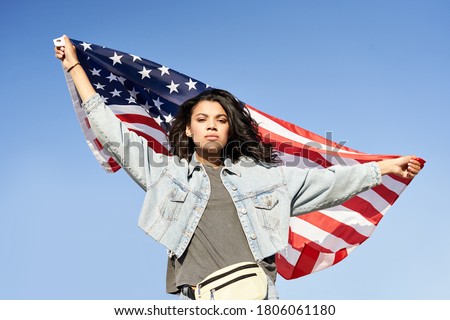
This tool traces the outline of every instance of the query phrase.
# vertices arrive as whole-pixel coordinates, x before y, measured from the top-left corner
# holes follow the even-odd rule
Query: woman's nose
[[[209,123],[208,121],[207,129],[210,130],[217,130],[217,127],[214,121],[210,121]]]

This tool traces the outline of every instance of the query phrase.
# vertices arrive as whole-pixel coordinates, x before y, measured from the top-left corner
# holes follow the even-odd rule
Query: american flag
[[[181,103],[188,99],[209,88],[207,84],[162,65],[137,56],[101,46],[72,39],[77,51],[79,60],[95,89],[115,114],[129,129],[146,138],[150,147],[159,153],[169,154],[167,133]],[[290,218],[289,247],[279,253],[276,261],[279,274],[286,279],[294,279],[329,267],[343,260],[351,252],[369,238],[387,211],[407,186],[410,180],[384,175],[382,184],[355,197],[339,206]],[[267,114],[247,104],[253,118],[259,123],[263,140],[276,146],[281,158],[287,164],[306,168],[313,167],[325,168],[334,165],[350,165],[396,157],[392,155],[375,155],[356,151],[288,122]],[[88,120],[81,106],[81,102],[69,74],[65,73],[73,104],[87,142],[96,158],[107,172],[115,172],[121,168],[115,161],[102,147],[90,129]]]

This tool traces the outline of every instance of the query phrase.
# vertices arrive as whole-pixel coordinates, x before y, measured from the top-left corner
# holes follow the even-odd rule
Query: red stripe
[[[333,254],[334,257],[332,265],[338,263],[347,257],[348,253],[346,248],[343,248],[334,253],[332,252],[324,252],[327,250],[322,250],[322,247],[318,246],[314,243],[310,242],[306,245],[303,240],[299,240],[299,242],[302,242],[302,250],[294,249],[302,252],[294,267],[289,261],[287,261],[285,257],[280,254],[276,255],[276,260],[277,270],[280,275],[284,278],[289,280],[301,277],[312,273],[319,257],[321,252],[327,254]],[[306,239],[301,236],[289,231],[290,237]],[[294,242],[299,239],[293,239]],[[291,239],[289,242],[291,243]]]
[[[107,162],[108,162],[108,163],[110,167],[112,172],[116,172],[121,169],[121,166],[113,159],[115,158],[110,157]]]
[[[327,161],[324,156],[328,157],[351,159],[361,163],[377,161],[394,158],[397,156],[387,155],[375,155],[359,153],[357,154],[349,154],[341,152],[343,148],[336,147],[335,151],[331,151],[320,148],[312,142],[311,145],[306,145],[297,141],[295,141],[279,135],[276,133],[260,127],[259,131],[264,142],[269,142],[275,144],[275,148],[279,150],[295,156],[301,155],[308,158],[311,156],[311,161],[315,161],[319,164],[325,167],[332,165],[331,162]],[[320,161],[316,161],[317,155],[320,155]]]
[[[98,150],[102,150],[103,148],[103,146],[97,138],[93,138],[95,139],[93,141],[96,146]]]
[[[400,195],[386,187],[385,185],[381,184],[371,189],[373,190],[385,200],[390,204],[392,205],[396,200],[399,196]]]
[[[302,235],[295,232],[293,232],[290,228],[289,235],[289,243],[293,248],[298,250],[299,251],[303,251],[303,250],[305,246],[309,246],[315,249],[316,251],[324,253],[333,253],[333,251],[325,247],[324,247],[317,243],[307,238]]]
[[[322,212],[317,211],[310,213],[297,217],[299,218],[341,239],[348,243],[353,245],[357,245],[367,240],[367,237],[361,234],[356,230],[352,227],[334,219],[322,213]]]
[[[383,216],[380,212],[376,210],[370,202],[357,196],[356,196],[352,198],[343,203],[342,206],[343,206],[356,212],[360,214],[374,225],[378,225],[379,221],[383,218]]]
[[[307,275],[313,272],[316,263],[321,253],[308,245],[306,245],[302,251],[301,255],[296,264],[294,270],[292,274],[292,278],[296,278]]]
[[[301,158],[305,158],[320,165],[321,166],[326,168],[332,166],[333,164],[324,158],[321,153],[317,152],[310,148],[296,146],[290,143],[282,143],[276,140],[271,140],[267,138],[269,133],[268,130],[264,137],[265,142],[270,142],[275,143],[275,148],[280,151],[294,156],[299,158],[298,161],[302,161]],[[390,204],[393,204],[399,195],[393,191],[384,186],[380,185],[372,189],[377,193],[383,198]],[[368,162],[381,160],[381,154],[370,159],[367,158],[362,160],[361,163],[366,163]],[[406,180],[401,178],[396,180],[402,182]],[[359,159],[352,158],[357,161]],[[272,132],[272,137],[274,135]],[[295,144],[302,145],[297,143]]]
[[[277,269],[277,273],[284,278],[288,280],[292,279],[292,275],[294,271],[294,266],[289,263],[286,259],[285,257],[280,254],[276,254],[276,259],[275,261]]]
[[[409,179],[400,177],[396,175],[390,174],[392,175],[389,175],[391,178],[406,185],[410,185],[408,184],[413,180]]]
[[[132,132],[133,132],[142,137],[147,141],[149,148],[153,149],[154,152],[162,154],[169,155],[169,153],[167,149],[157,140],[151,136],[143,132],[137,130],[131,129],[128,130]]]
[[[158,130],[166,134],[160,126],[152,117],[135,114],[121,114],[117,115],[115,116],[125,123],[132,123],[130,124],[136,123],[146,125],[153,128]]]
[[[307,130],[297,126],[291,123],[281,119],[275,117],[261,111],[251,106],[246,104],[247,107],[251,110],[253,110],[259,113],[265,117],[275,122],[281,126],[298,135],[306,138],[313,141],[316,141],[322,144],[330,146],[337,147],[338,144],[319,135]],[[346,151],[360,153],[360,152],[345,146],[342,146],[341,149]]]
[[[333,264],[334,265],[341,261],[348,256],[348,253],[346,248],[343,248],[336,252],[335,255],[334,259]]]
[[[263,138],[265,142],[270,142],[275,143],[275,148],[280,151],[294,156],[299,157],[298,162],[303,160],[300,158],[305,158],[320,165],[321,166],[326,168],[331,166],[334,164],[324,158],[321,153],[324,153],[324,150],[316,149],[307,147],[306,149],[303,144],[297,143],[291,143],[289,142],[285,143],[275,139],[279,136],[275,134],[263,129],[262,131],[264,132]],[[397,199],[399,195],[391,190],[383,186],[374,187],[374,191],[377,193],[389,203],[392,204]],[[364,156],[365,159],[361,159],[361,163],[366,163],[372,161],[376,161],[380,160],[385,156],[380,155],[374,156],[372,155],[370,160],[365,154]],[[354,157],[353,159],[357,161],[361,158],[358,154],[358,158]],[[400,178],[396,180],[404,183],[404,179]],[[270,140],[270,133],[272,136],[273,140]],[[319,152],[314,150],[321,150]],[[337,155],[341,156],[342,154]]]
[[[306,147],[301,143],[289,140],[274,133],[266,130],[260,127],[260,132],[262,135],[262,140],[267,143],[272,143],[275,149],[288,154],[299,157],[305,158],[311,161],[316,163],[321,166],[326,167],[333,165],[324,158],[319,150],[315,148],[311,147]]]

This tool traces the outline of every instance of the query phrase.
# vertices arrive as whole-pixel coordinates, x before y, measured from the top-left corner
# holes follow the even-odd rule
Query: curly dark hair
[[[229,136],[228,141],[222,152],[223,159],[230,158],[234,164],[242,156],[250,157],[257,162],[268,163],[278,163],[279,159],[271,144],[263,142],[260,134],[258,131],[258,123],[251,116],[247,107],[228,91],[220,89],[211,89],[205,91],[183,103],[177,115],[172,122],[172,128],[169,133],[169,140],[171,144],[171,153],[180,158],[188,159],[190,161],[195,150],[195,146],[193,140],[186,135],[186,128],[190,123],[193,108],[201,101],[207,101],[218,102],[223,108],[227,115],[229,123]]]

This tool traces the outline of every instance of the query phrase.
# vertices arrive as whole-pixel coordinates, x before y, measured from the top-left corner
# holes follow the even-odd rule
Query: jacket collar
[[[224,164],[224,170],[225,170],[238,176],[241,176],[241,173],[242,167],[248,167],[252,165],[255,165],[255,162],[251,159],[246,157],[242,157],[235,163],[233,163],[230,158],[225,159]],[[203,167],[203,165],[198,161],[196,153],[194,151],[194,153],[188,167],[188,176],[191,176],[194,171]]]
[[[190,177],[192,175],[193,171],[197,169],[201,169],[202,165],[201,164],[197,159],[197,158],[195,151],[188,166],[188,177]]]

